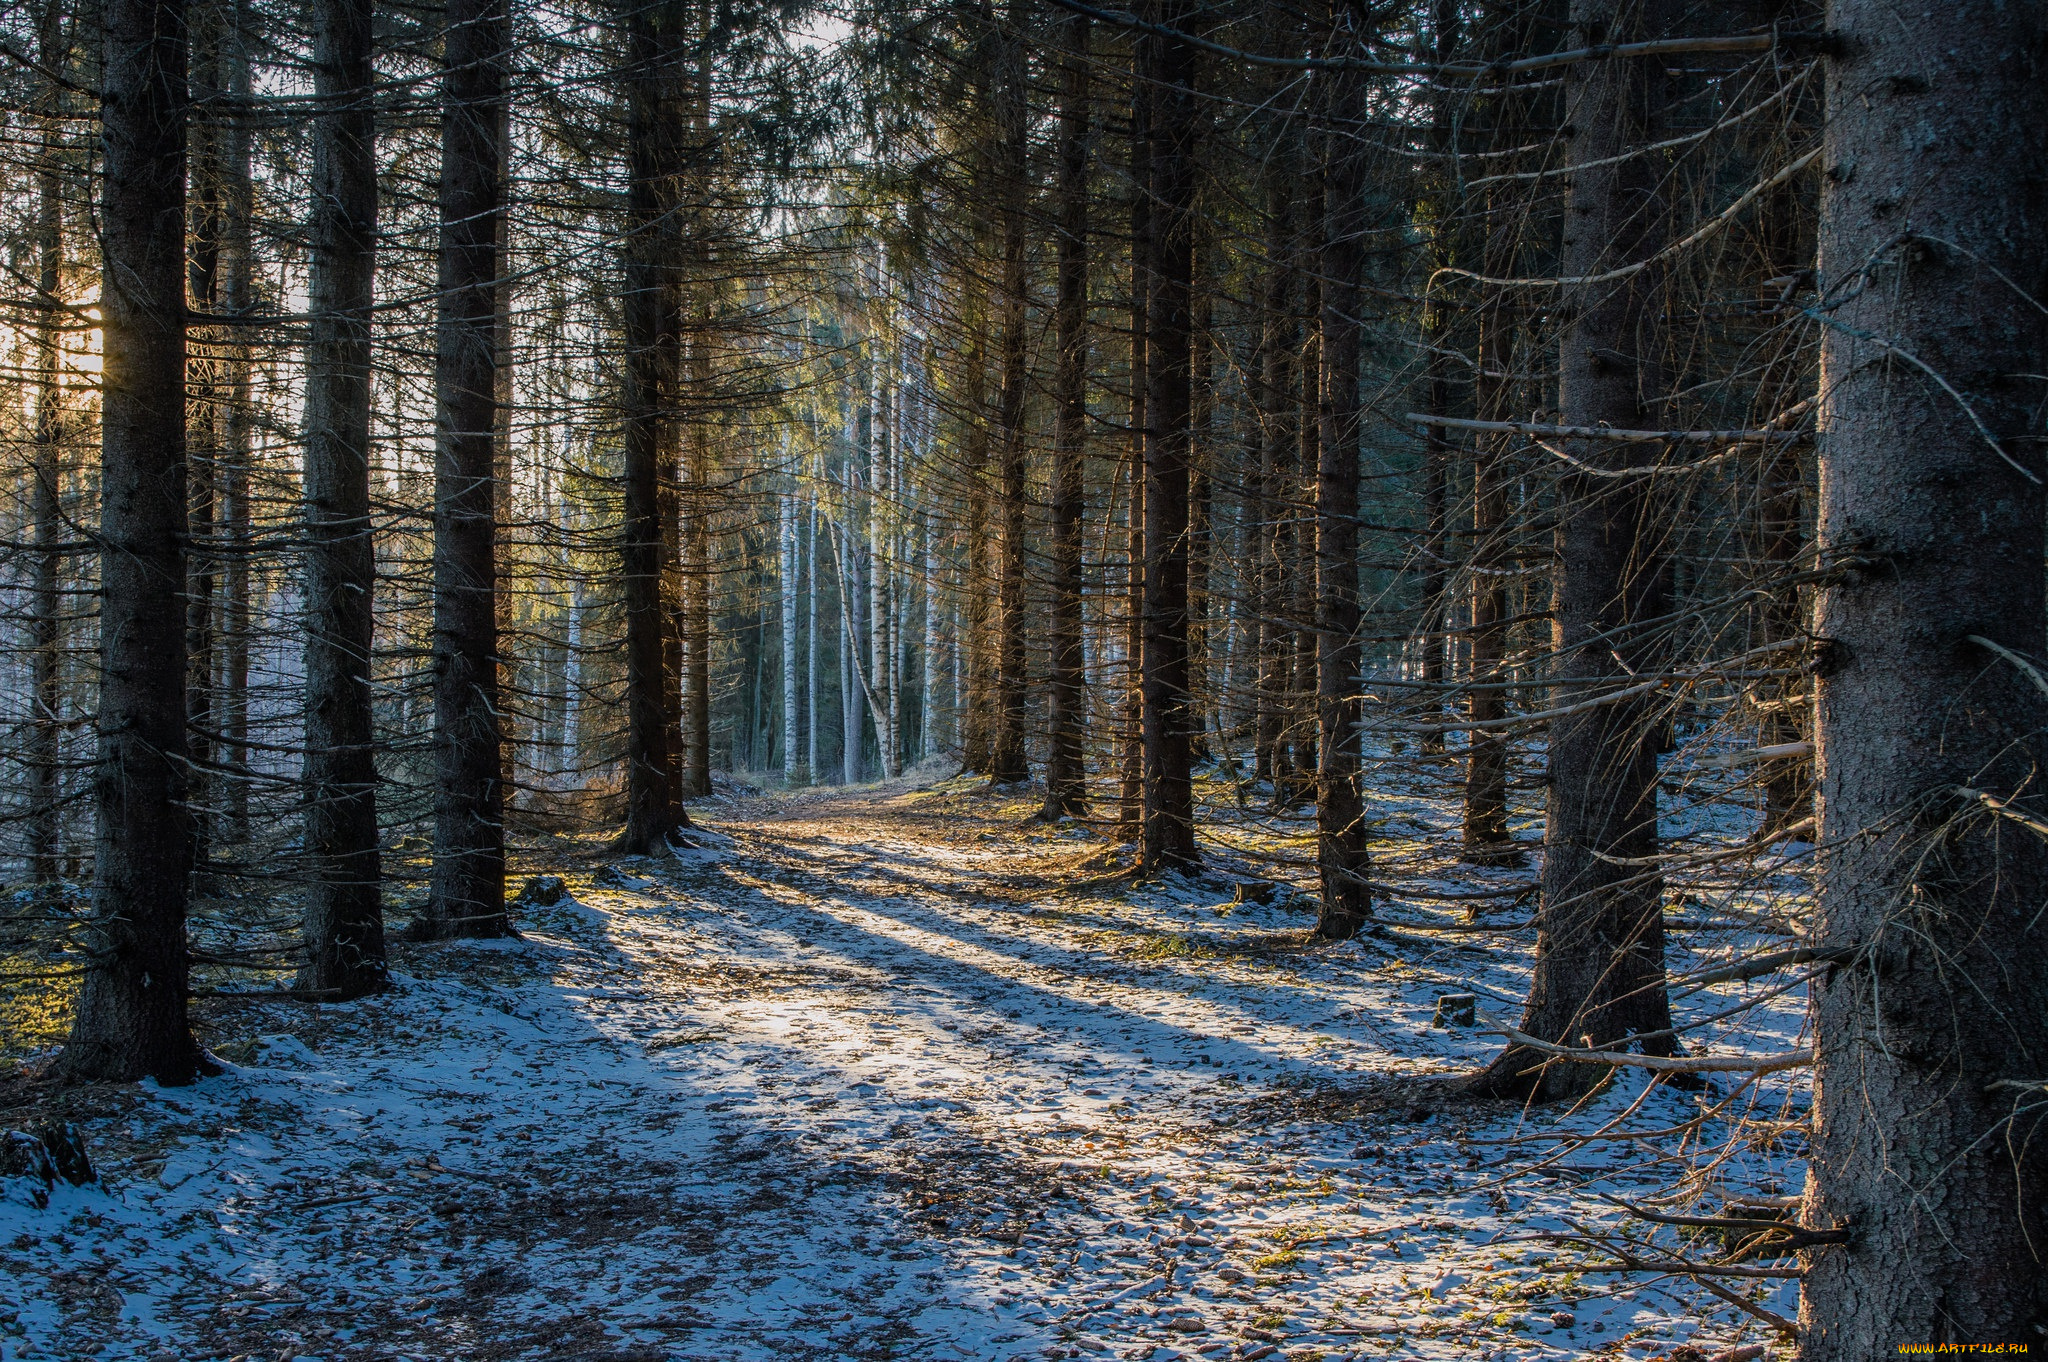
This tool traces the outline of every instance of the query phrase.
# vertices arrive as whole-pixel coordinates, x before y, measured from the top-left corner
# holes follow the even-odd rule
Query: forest
[[[281,1362],[1175,1359],[1802,1362],[2026,1355],[2048,1339],[2048,6],[2021,0],[842,0],[5,0],[0,41],[0,1359]]]

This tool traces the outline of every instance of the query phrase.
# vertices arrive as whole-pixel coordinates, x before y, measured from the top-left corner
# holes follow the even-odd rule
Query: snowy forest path
[[[1374,1335],[1404,1333],[1423,1356],[1559,1356],[1570,1343],[1549,1310],[1474,1308],[1501,1251],[1485,1247],[1562,1198],[1504,1198],[1465,1140],[1510,1113],[1449,1101],[1443,1078],[1476,1062],[1489,1040],[1428,1025],[1435,996],[1449,988],[1519,986],[1460,951],[1408,958],[1382,944],[1312,945],[1307,914],[1282,890],[1265,904],[1231,902],[1229,856],[1217,852],[1215,878],[1132,887],[1089,870],[1109,844],[1086,831],[1029,824],[1026,799],[899,782],[886,787],[720,799],[697,811],[708,830],[672,859],[615,858],[587,841],[524,858],[568,881],[559,903],[520,907],[521,940],[407,947],[393,991],[349,1006],[237,1003],[209,1037],[234,1069],[186,1090],[150,1090],[87,1130],[110,1177],[42,1214],[0,1205],[0,1276],[53,1356],[291,1359],[864,1359],[1345,1355]],[[1421,1296],[1407,1274],[1427,1265],[1437,1289]]]

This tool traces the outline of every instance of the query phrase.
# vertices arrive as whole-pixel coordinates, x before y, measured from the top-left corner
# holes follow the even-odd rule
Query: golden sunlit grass
[[[53,967],[30,951],[0,955],[0,1060],[16,1060],[59,1043],[68,1031],[79,984],[76,973],[53,973]]]

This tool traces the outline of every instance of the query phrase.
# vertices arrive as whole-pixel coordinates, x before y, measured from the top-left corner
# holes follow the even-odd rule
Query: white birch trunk
[[[839,536],[838,572],[842,627],[842,645],[840,651],[840,674],[842,713],[842,737],[841,750],[842,783],[850,785],[858,783],[860,762],[861,712],[854,674],[855,652],[859,645],[852,609],[857,584],[848,580],[853,567],[851,532],[835,526],[831,532]]]
[[[808,719],[806,734],[807,776],[812,783],[818,780],[820,769],[819,733],[817,539],[817,510],[815,498],[807,499],[805,533],[807,614],[805,679]]]
[[[935,742],[938,711],[938,638],[937,627],[939,612],[935,579],[933,573],[933,539],[931,519],[927,516],[922,519],[922,540],[920,548],[920,563],[923,591],[923,626],[921,705],[919,736],[920,758],[929,759],[937,750]]]
[[[794,784],[797,770],[798,698],[796,628],[797,624],[798,554],[796,497],[785,493],[779,500],[781,621],[782,629],[781,650],[783,705],[782,769],[785,784]]]

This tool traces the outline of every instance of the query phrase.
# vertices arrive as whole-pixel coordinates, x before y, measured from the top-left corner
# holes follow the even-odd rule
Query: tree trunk
[[[991,770],[994,744],[995,677],[988,644],[989,626],[988,503],[986,480],[990,435],[986,399],[987,367],[986,316],[981,287],[971,272],[963,284],[962,318],[969,335],[964,364],[964,444],[962,476],[967,485],[964,530],[966,540],[964,702],[959,706],[963,771],[986,774]]]
[[[1848,1362],[1893,1353],[1899,1346],[2037,1339],[2048,1318],[2048,1144],[2043,1143],[2041,1083],[2048,1074],[2048,845],[1997,808],[2040,822],[2048,813],[2038,790],[2048,701],[2009,655],[2039,656],[2044,637],[2041,381],[2048,322],[2036,302],[2048,286],[2048,174],[2040,131],[2048,126],[2048,10],[1973,0],[1904,13],[1874,0],[1833,0],[1817,287],[1826,309],[1820,361],[1820,561],[1838,572],[1820,592],[1817,714],[1823,851],[1815,944],[1863,953],[1831,967],[1811,986],[1817,1063],[1805,1224],[1849,1227],[1852,1242],[1809,1254],[1800,1314],[1805,1362]]]
[[[1190,499],[1188,540],[1189,656],[1189,689],[1193,706],[1191,760],[1197,766],[1210,759],[1209,736],[1217,696],[1210,677],[1210,632],[1214,483],[1211,471],[1215,462],[1216,337],[1213,325],[1214,282],[1204,275],[1204,258],[1198,253],[1194,268],[1195,311],[1193,319],[1191,373]]]
[[[183,612],[164,606],[184,585],[187,514],[185,475],[185,174],[187,114],[185,8],[181,0],[104,0],[102,70],[102,475],[99,751],[94,781],[98,823],[92,913],[87,925],[88,965],[59,1072],[76,1079],[126,1081],[149,1076],[168,1086],[190,1083],[207,1064],[188,1027],[186,918],[191,841],[186,782],[186,658]]]
[[[1477,725],[1506,717],[1506,693],[1500,686],[1506,638],[1509,493],[1514,478],[1505,436],[1479,434],[1472,472],[1473,536],[1468,558],[1469,596],[1468,719]],[[1524,859],[1507,826],[1507,743],[1494,731],[1475,727],[1467,733],[1467,764],[1464,795],[1462,860],[1483,865],[1517,865]],[[1475,377],[1475,405],[1479,419],[1499,421],[1512,416],[1514,325],[1501,291],[1490,286],[1478,317],[1478,371]],[[1483,272],[1495,278],[1514,273],[1522,221],[1519,196],[1496,185],[1484,216]],[[1505,106],[1493,138],[1499,147],[1512,146],[1522,121]],[[1516,98],[1511,94],[1500,96],[1503,106]]]
[[[1770,449],[1757,490],[1758,584],[1770,594],[1757,608],[1764,642],[1797,639],[1805,631],[1808,588],[1792,580],[1808,547],[1807,512],[1809,496],[1799,448],[1788,440]],[[1778,316],[1758,317],[1750,344],[1774,349],[1755,385],[1750,426],[1771,427],[1799,399],[1809,351],[1799,337],[1785,335]],[[1762,281],[1797,280],[1813,249],[1803,238],[1798,185],[1785,184],[1767,194],[1757,208]],[[1803,758],[1774,758],[1763,768],[1763,835],[1811,838],[1815,801],[1812,760]],[[1810,678],[1795,676],[1754,686],[1753,702],[1764,710],[1758,736],[1760,746],[1782,746],[1812,741]]]
[[[1197,862],[1192,790],[1192,749],[1196,712],[1189,689],[1188,622],[1188,549],[1192,388],[1195,151],[1199,125],[1193,48],[1179,40],[1150,35],[1138,40],[1146,78],[1154,83],[1149,155],[1153,211],[1145,335],[1147,411],[1144,463],[1143,639],[1141,660],[1144,779],[1140,866],[1148,874]],[[1178,27],[1192,17],[1177,0],[1162,0],[1153,7],[1167,27]]]
[[[213,735],[222,727],[214,706],[219,679],[216,652],[220,629],[219,569],[222,558],[217,486],[225,466],[222,444],[228,400],[225,378],[232,329],[210,321],[188,330],[187,476],[189,548],[186,557],[187,742],[191,764],[187,777],[197,890],[209,893],[217,819],[219,753]],[[188,11],[188,63],[194,106],[207,112],[189,130],[187,195],[190,209],[187,245],[188,303],[202,318],[215,319],[223,312],[222,253],[229,230],[224,188],[225,126],[225,31],[231,1],[213,0]]]
[[[1449,468],[1452,446],[1441,427],[1430,426],[1422,429],[1422,497],[1425,525],[1418,620],[1421,647],[1420,676],[1424,701],[1417,719],[1426,724],[1442,719],[1451,627],[1449,513]],[[1434,300],[1425,307],[1422,323],[1428,351],[1424,369],[1422,401],[1425,415],[1450,415],[1451,310]],[[1441,171],[1433,188],[1437,201],[1430,238],[1430,259],[1433,270],[1452,263],[1455,253],[1456,183],[1449,171]],[[1430,57],[1444,64],[1456,57],[1461,21],[1455,0],[1431,0]],[[1430,144],[1440,156],[1457,151],[1457,110],[1447,89],[1432,99]],[[1446,744],[1441,731],[1422,734],[1419,744],[1425,753],[1440,754]]]
[[[710,430],[704,407],[710,390],[709,307],[700,302],[695,315],[695,331],[688,341],[688,391],[693,414],[687,422],[682,508],[686,518],[682,540],[685,556],[682,575],[685,597],[683,636],[686,673],[684,682],[685,758],[682,792],[686,798],[708,797],[713,793],[710,676],[712,574],[710,560]]]
[[[1294,331],[1288,311],[1292,277],[1284,262],[1291,253],[1291,192],[1278,154],[1268,168],[1265,253],[1268,261],[1261,295],[1257,395],[1258,444],[1256,468],[1246,495],[1247,512],[1254,518],[1253,647],[1255,779],[1271,782],[1276,801],[1292,774],[1283,740],[1287,678],[1283,668],[1285,631],[1280,624],[1290,553],[1281,514],[1285,496],[1280,484],[1293,442],[1292,357]]]
[[[1132,191],[1129,228],[1128,435],[1125,473],[1129,498],[1127,506],[1124,635],[1124,684],[1120,714],[1120,830],[1126,840],[1140,839],[1144,806],[1144,754],[1142,730],[1142,672],[1144,601],[1146,444],[1148,436],[1148,324],[1153,229],[1151,120],[1154,90],[1143,68],[1143,40],[1134,40],[1130,127],[1130,180]]]
[[[778,590],[780,598],[780,672],[782,695],[782,772],[785,785],[794,786],[798,778],[799,695],[797,630],[800,577],[797,497],[792,491],[778,496]]]
[[[1040,814],[1047,822],[1087,813],[1084,735],[1087,726],[1081,525],[1085,510],[1084,474],[1087,436],[1088,302],[1088,184],[1090,19],[1079,13],[1067,15],[1059,124],[1058,233],[1054,317],[1056,357],[1053,391],[1054,418],[1050,542],[1052,603],[1050,612],[1049,739],[1046,772],[1047,795]]]
[[[215,470],[221,538],[228,547],[220,624],[217,716],[224,742],[220,837],[238,849],[248,845],[251,783],[244,774],[249,762],[249,689],[252,612],[251,544],[252,538],[251,474],[254,449],[253,364],[247,324],[231,325],[220,349],[218,446]],[[223,0],[227,23],[218,54],[219,84],[235,105],[219,130],[221,222],[219,308],[227,317],[246,318],[255,310],[252,228],[253,208],[251,120],[244,111],[251,92],[248,16],[244,0]]]
[[[806,730],[806,778],[809,783],[820,780],[818,585],[818,517],[815,496],[806,498],[804,533],[806,572],[805,676],[807,725]]]
[[[63,401],[58,369],[63,252],[62,176],[64,103],[62,86],[52,77],[41,88],[39,165],[36,172],[35,261],[39,309],[34,330],[34,392],[31,513],[34,545],[30,627],[32,714],[29,726],[29,875],[39,885],[57,880],[61,869],[61,637],[63,540],[67,532],[62,509],[63,448]],[[39,26],[38,55],[45,72],[62,73],[70,64],[70,43],[62,0],[46,0]]]
[[[1317,602],[1315,490],[1321,459],[1321,323],[1324,291],[1322,277],[1313,262],[1319,253],[1316,235],[1324,226],[1323,180],[1307,159],[1313,154],[1305,144],[1296,192],[1305,194],[1293,254],[1301,284],[1302,342],[1297,370],[1294,465],[1286,485],[1289,562],[1296,565],[1288,574],[1289,596],[1284,610],[1289,628],[1285,709],[1283,736],[1290,753],[1290,779],[1276,785],[1276,806],[1292,809],[1313,800],[1319,765],[1317,703]]]
[[[306,582],[305,843],[310,864],[304,929],[308,956],[295,987],[345,999],[382,987],[386,978],[370,667],[373,648],[375,557],[370,489],[371,354],[377,209],[371,0],[321,0],[315,14],[315,93],[322,102],[314,126],[305,429]]]
[[[627,234],[624,242],[622,475],[623,519],[619,544],[626,669],[626,824],[617,846],[627,854],[652,854],[682,821],[678,783],[675,601],[675,414],[679,329],[673,273],[675,176],[673,91],[679,38],[673,6],[636,7],[627,15]]]
[[[890,527],[894,502],[891,473],[893,445],[891,356],[885,327],[871,350],[867,558],[870,568],[868,581],[870,714],[875,727],[880,770],[886,780],[900,775],[899,732],[900,700],[895,686],[896,676],[894,620],[896,600]],[[878,264],[876,275],[885,310],[888,281]]]
[[[919,751],[921,759],[929,759],[939,752],[939,702],[940,612],[934,544],[935,534],[932,513],[921,516],[920,566],[923,630],[921,655],[922,671],[920,694]]]
[[[498,216],[503,210],[500,143],[509,27],[504,0],[452,0],[446,10],[436,366],[436,466],[434,546],[435,837],[432,893],[410,930],[419,939],[502,936],[512,931],[504,906],[504,808],[496,604],[497,283],[499,272]]]
[[[1548,801],[1535,967],[1520,1029],[1545,1041],[1605,1048],[1635,1042],[1645,1054],[1675,1054],[1665,982],[1662,877],[1650,869],[1658,852],[1657,757],[1663,727],[1662,700],[1653,695],[1588,708],[1552,721],[1548,746]],[[1556,625],[1556,708],[1594,699],[1668,665],[1641,623],[1665,613],[1664,515],[1650,446],[1571,441],[1572,464],[1558,477]],[[1568,206],[1560,273],[1568,277],[1591,276],[1653,258],[1666,238],[1659,162],[1647,154],[1627,155],[1652,139],[1668,97],[1661,62],[1622,60],[1566,67]],[[1622,280],[1567,287],[1562,297],[1560,420],[1566,425],[1632,427],[1658,424],[1663,387],[1662,272],[1653,266]],[[1485,1086],[1499,1094],[1557,1099],[1581,1096],[1609,1073],[1603,1066],[1555,1064],[1513,1046],[1490,1067]],[[1574,0],[1574,46],[1640,41],[1669,36],[1631,0]],[[1640,468],[1639,476],[1601,477],[1580,469],[1604,467],[1609,474]]]
[[[1341,941],[1355,935],[1370,916],[1369,863],[1361,784],[1361,668],[1358,532],[1362,424],[1359,321],[1364,254],[1366,168],[1360,142],[1337,122],[1362,112],[1364,103],[1357,76],[1341,72],[1328,81],[1323,175],[1324,237],[1319,271],[1322,276],[1320,442],[1316,482],[1317,676],[1319,754],[1317,781],[1317,855],[1321,902],[1316,934]]]
[[[858,784],[861,770],[861,714],[863,707],[856,687],[855,660],[859,642],[854,623],[851,597],[853,593],[850,532],[834,525],[827,532],[834,536],[836,577],[841,623],[839,661],[841,704],[841,758],[842,784]]]
[[[997,438],[1002,505],[1002,550],[998,588],[999,616],[997,719],[989,773],[992,784],[1017,783],[1030,778],[1025,746],[1026,668],[1026,446],[1023,425],[1028,382],[1026,333],[1027,301],[1026,221],[1028,116],[1021,23],[1023,3],[1010,5],[1010,32],[1003,37],[995,99],[997,137],[995,178],[1002,203],[1002,283],[999,349],[1001,366]]]

